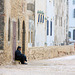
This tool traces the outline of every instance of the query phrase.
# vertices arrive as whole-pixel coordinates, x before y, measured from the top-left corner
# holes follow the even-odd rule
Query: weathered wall
[[[57,0],[59,1],[55,0],[55,24],[54,28],[55,26],[54,35],[54,41],[55,45],[58,45],[67,44],[68,39],[67,35],[68,37],[68,24],[69,26],[68,21],[68,9],[67,0],[63,1],[65,0]],[[59,9],[60,9],[60,10],[59,11]],[[60,39],[60,40],[59,41],[59,39]]]
[[[27,24],[28,20],[28,19],[26,15],[26,10],[27,6],[26,8],[26,2],[23,0],[14,0],[16,1],[10,0],[4,0],[4,4],[3,2],[4,6],[3,9],[4,7],[4,13],[5,13],[4,17],[4,21],[3,21],[5,25],[3,31],[4,29],[4,50],[0,50],[0,64],[8,64],[12,63],[13,59],[13,45],[12,47],[13,41],[13,21],[17,22],[16,23],[16,49],[18,45],[22,46],[22,38],[23,28],[22,30],[23,26],[23,21],[25,21],[25,40],[26,38],[25,43],[25,47],[26,51],[28,47],[27,48],[28,44],[27,42],[28,38],[28,30],[27,32],[28,28],[27,30],[28,26]],[[18,40],[18,18],[20,21],[20,40]],[[9,21],[9,17],[10,19],[10,41],[8,41],[8,31]],[[0,3],[2,3],[1,0]],[[23,10],[24,8],[24,12]]]
[[[0,0],[0,50],[3,50],[4,48],[4,41],[3,43],[4,39],[4,0]]]
[[[47,24],[45,19],[46,17],[46,11],[47,13],[46,8],[46,0],[35,0],[35,46],[38,47],[43,46],[44,48],[46,41],[46,24]],[[44,20],[44,22],[43,22],[40,20]],[[44,17],[45,18],[42,17],[43,15]],[[38,20],[39,18],[39,22]],[[39,40],[39,38],[40,38],[40,39]]]
[[[51,59],[51,58],[63,56],[73,54],[75,53],[74,46],[54,46],[50,47],[37,47],[29,48],[28,51],[28,59],[30,60],[34,60],[47,59]]]

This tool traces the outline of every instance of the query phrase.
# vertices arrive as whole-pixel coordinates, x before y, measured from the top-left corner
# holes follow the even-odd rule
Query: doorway
[[[15,60],[15,56],[16,46],[16,23],[17,22],[13,21],[13,45],[12,43],[13,51],[13,60]]]
[[[22,53],[25,54],[25,22],[23,20],[22,31],[23,29],[22,34]]]

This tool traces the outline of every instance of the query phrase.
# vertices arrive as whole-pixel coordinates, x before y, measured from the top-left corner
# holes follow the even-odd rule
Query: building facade
[[[59,45],[57,46],[61,45],[65,45],[68,44],[68,0],[47,0],[47,46],[52,46],[50,45],[54,46],[52,45]]]
[[[27,10],[27,2],[24,0],[14,0],[16,1],[10,0],[0,0],[0,27],[1,25],[0,30],[0,63],[3,63],[3,60],[6,64],[7,62],[12,63],[10,62],[14,61],[15,55],[15,51],[17,48],[17,46],[21,46],[22,48],[22,53],[25,54],[26,54],[26,51],[28,47],[28,24],[27,26],[28,22],[28,17],[26,12]]]
[[[60,45],[64,45],[68,44],[68,0],[63,1],[57,0],[59,1],[53,0],[42,0],[44,1],[40,0],[42,1],[32,0],[34,1],[29,0],[27,1],[33,3],[34,6],[33,6],[35,10],[33,13],[33,17],[34,19],[29,21],[29,32],[30,30],[29,35],[29,39],[30,37],[29,42],[29,47],[36,47],[43,46],[48,45],[46,46]],[[44,3],[44,7],[43,5]]]
[[[47,22],[46,17],[47,9],[45,8],[47,8],[46,4],[46,0],[35,0],[35,48],[37,46],[38,47],[47,45],[46,44],[46,28]]]
[[[15,55],[15,51],[17,48],[17,46],[21,46],[22,48],[21,52],[27,56],[28,56],[28,48],[31,47],[51,46],[58,45],[62,45],[67,44],[68,40],[68,3],[67,1],[69,0],[14,0],[16,1],[10,0],[0,0],[0,63],[2,64],[4,60],[4,63],[12,63],[14,61]]]
[[[75,40],[75,0],[69,0],[69,41],[73,43]]]
[[[35,44],[34,45],[35,41],[35,37],[34,39],[35,35],[35,0],[27,0],[27,9],[28,21],[28,47],[33,47]]]
[[[55,20],[55,23],[54,26],[55,24],[54,29],[54,41],[55,45],[66,45],[64,44],[68,45],[68,0],[54,0],[54,4],[55,8],[54,7],[55,13],[55,18],[54,16]]]
[[[54,10],[55,12],[54,8],[55,8],[54,4],[54,0],[47,0],[47,46],[53,46],[54,44],[54,17],[55,15]]]

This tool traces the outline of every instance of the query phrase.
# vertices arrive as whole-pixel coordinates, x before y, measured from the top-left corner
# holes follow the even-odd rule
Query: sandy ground
[[[57,58],[45,60],[34,61],[30,61],[29,60],[28,65],[14,65],[0,66],[0,75],[75,75],[75,55],[71,55],[73,56],[68,56],[60,58]]]

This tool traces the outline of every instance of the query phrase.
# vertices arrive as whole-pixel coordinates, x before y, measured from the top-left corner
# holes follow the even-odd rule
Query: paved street
[[[75,75],[75,55],[71,56],[69,56],[58,58],[51,59],[45,60],[33,61],[29,61],[28,64],[29,65],[13,65],[9,66],[9,65],[2,67],[1,65],[0,70],[0,75]]]

